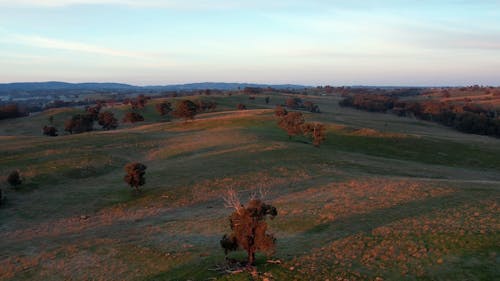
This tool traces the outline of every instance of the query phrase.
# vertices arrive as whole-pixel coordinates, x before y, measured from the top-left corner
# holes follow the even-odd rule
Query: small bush
[[[135,112],[129,112],[123,117],[122,122],[125,123],[133,123],[140,122],[144,121],[144,117],[140,114]]]
[[[7,178],[7,183],[11,186],[15,188],[16,187],[22,184],[22,180],[20,174],[18,170],[15,170],[10,173]]]
[[[162,116],[164,116],[168,114],[172,111],[171,103],[169,102],[163,102],[155,105],[156,111]]]
[[[135,188],[136,191],[139,191],[139,187],[145,184],[145,172],[147,168],[144,164],[136,162],[133,162],[126,165],[125,168],[126,176],[125,174],[124,180],[129,186]]]
[[[58,131],[55,127],[51,126],[44,126],[42,129],[43,134],[47,136],[51,136],[54,137],[59,135],[57,133]]]

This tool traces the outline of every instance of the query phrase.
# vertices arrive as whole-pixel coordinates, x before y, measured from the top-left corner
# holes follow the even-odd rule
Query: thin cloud
[[[265,9],[269,8],[298,6],[296,5],[305,6],[300,0],[276,0],[271,2],[263,0],[246,1],[236,0],[18,0],[14,1],[10,0],[0,0],[0,7],[19,7],[23,8],[42,7],[48,8],[67,7],[82,5],[107,5],[126,6],[144,8],[188,9],[190,10],[201,9],[226,9],[249,8],[261,8]],[[313,2],[322,2],[320,1],[310,1]]]
[[[61,50],[101,55],[105,56],[124,57],[138,59],[148,59],[152,58],[146,54],[110,48],[89,44],[78,42],[63,40],[49,38],[38,36],[15,35],[11,35],[8,41],[13,42],[17,44],[27,45],[41,48]]]

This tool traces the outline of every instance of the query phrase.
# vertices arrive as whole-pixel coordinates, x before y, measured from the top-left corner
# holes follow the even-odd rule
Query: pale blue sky
[[[394,0],[378,1],[356,0],[345,1],[333,0],[255,0],[251,1],[205,0],[0,0],[0,82],[61,80],[70,82],[99,81],[121,82],[144,85],[210,81],[350,85],[466,85],[473,84],[500,85],[500,1],[438,0]]]

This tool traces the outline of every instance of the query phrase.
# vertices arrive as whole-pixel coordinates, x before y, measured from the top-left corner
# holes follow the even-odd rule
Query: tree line
[[[357,94],[348,96],[339,102],[340,106],[352,107],[373,112],[389,112],[399,116],[412,117],[435,122],[454,128],[462,132],[474,134],[485,135],[500,137],[500,115],[498,110],[488,109],[482,106],[469,103],[463,104],[455,104],[438,101],[411,101],[399,100],[398,98],[383,95],[365,94]]]
[[[112,111],[102,111],[103,107],[103,103],[97,103],[95,106],[86,106],[84,112],[76,114],[64,122],[64,130],[70,134],[76,134],[93,131],[96,122],[100,125],[103,130],[112,130],[118,128],[119,122]],[[215,111],[217,107],[217,103],[213,101],[198,100],[194,102],[190,100],[181,100],[177,102],[175,109],[169,101],[163,101],[155,104],[155,109],[160,116],[169,116],[170,114],[177,118],[181,118],[187,121],[193,119],[195,115],[204,112],[210,112]],[[125,104],[130,106],[130,110],[126,112],[121,121],[123,123],[133,123],[146,121],[144,117],[141,113],[141,110],[144,109],[150,98],[140,95],[134,99],[125,100]],[[58,136],[58,129],[53,124],[53,116],[49,116],[49,125],[42,126],[42,134],[49,136]]]

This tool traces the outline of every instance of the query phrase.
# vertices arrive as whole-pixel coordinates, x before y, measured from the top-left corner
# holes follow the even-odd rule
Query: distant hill
[[[29,82],[0,84],[0,94],[31,93],[40,93],[70,91],[115,91],[119,92],[128,91],[151,91],[155,92],[166,91],[185,91],[209,89],[216,90],[235,90],[247,87],[257,87],[262,88],[271,87],[279,89],[296,89],[305,88],[308,86],[286,84],[282,85],[253,84],[251,83],[222,83],[210,82],[172,85],[158,86],[138,86],[126,84],[114,83],[69,83],[53,81],[48,82]]]

